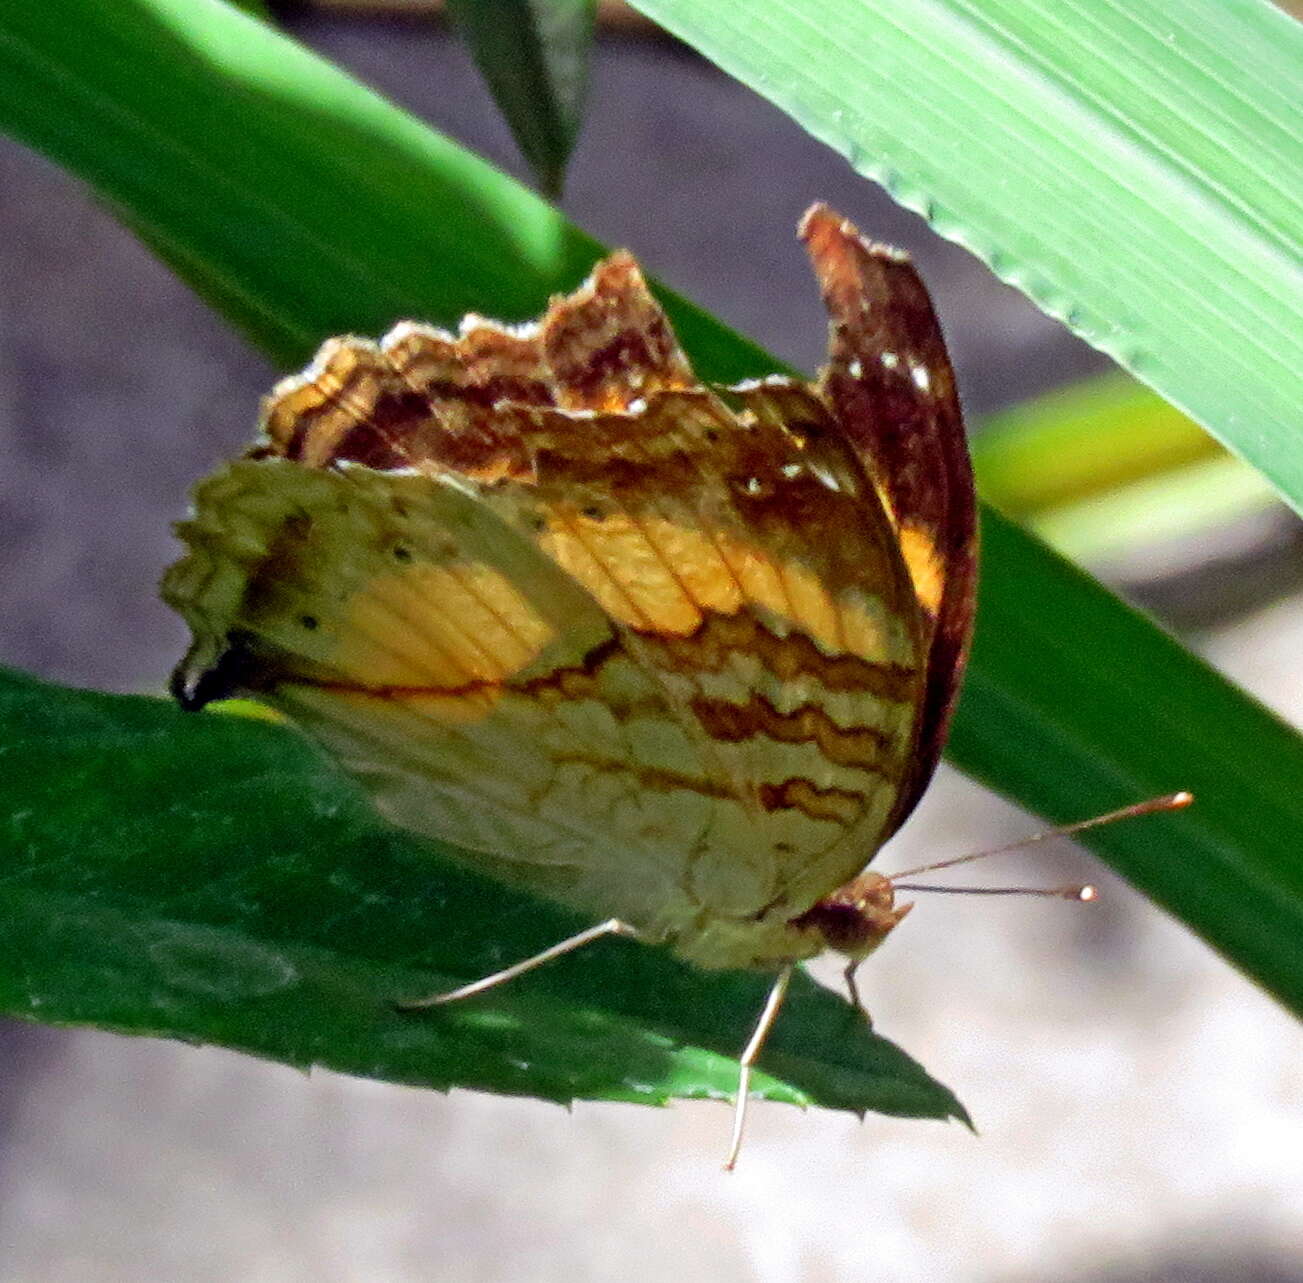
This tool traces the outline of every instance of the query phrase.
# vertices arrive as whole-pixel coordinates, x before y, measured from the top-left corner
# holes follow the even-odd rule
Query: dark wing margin
[[[922,611],[928,657],[916,755],[893,816],[893,831],[908,817],[929,782],[944,745],[967,658],[975,608],[977,527],[974,481],[954,376],[936,315],[921,278],[903,253],[865,242],[853,225],[823,204],[815,204],[804,215],[798,230],[813,263],[830,319],[830,357],[819,386],[840,429],[870,475],[897,530]]]

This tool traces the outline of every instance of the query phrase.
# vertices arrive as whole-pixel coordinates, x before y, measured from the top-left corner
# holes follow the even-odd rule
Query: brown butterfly
[[[406,322],[380,341],[331,339],[304,374],[280,383],[264,407],[261,442],[197,488],[194,517],[178,527],[189,552],[165,577],[162,595],[189,621],[195,640],[172,685],[185,708],[244,692],[286,711],[365,785],[381,811],[406,828],[456,844],[474,865],[591,914],[596,926],[540,956],[428,1002],[464,997],[603,934],[635,934],[705,968],[767,968],[778,978],[743,1062],[731,1162],[740,1136],[749,1072],[797,962],[833,948],[855,968],[905,915],[888,878],[860,871],[911,812],[935,771],[963,670],[973,616],[976,547],[974,486],[952,371],[926,289],[903,254],[866,243],[849,223],[817,204],[799,226],[831,317],[829,363],[814,385],[778,375],[721,389],[697,381],[631,255],[616,252],[535,325],[515,328],[468,316],[458,336]]]

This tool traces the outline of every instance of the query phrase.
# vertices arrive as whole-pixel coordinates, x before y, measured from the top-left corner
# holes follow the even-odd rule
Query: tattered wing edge
[[[915,766],[897,804],[893,830],[911,813],[935,771],[957,701],[970,645],[976,604],[978,530],[975,485],[954,376],[936,314],[921,278],[904,253],[868,243],[851,223],[820,202],[807,210],[797,230],[810,256],[830,316],[829,361],[819,384],[843,432],[878,488],[899,535],[931,636]]]

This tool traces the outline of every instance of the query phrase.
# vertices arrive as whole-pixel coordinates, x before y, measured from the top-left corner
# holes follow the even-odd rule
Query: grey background
[[[444,1097],[319,1074],[308,1077],[216,1050],[10,1025],[0,1043],[0,1279],[354,1280],[691,1278],[780,1280],[1303,1279],[1303,1040],[1287,1017],[1198,943],[1080,857],[1066,853],[991,876],[1098,879],[1105,902],[1089,912],[1027,904],[929,903],[883,953],[868,984],[879,1024],[956,1088],[980,1121],[983,1139],[935,1126],[758,1107],[741,1171],[728,1181],[717,1172],[728,1117],[720,1106],[557,1108],[464,1093]],[[0,141],[0,661],[64,681],[118,690],[158,690],[183,644],[183,630],[153,595],[190,482],[248,439],[258,399],[278,372],[244,347],[74,182],[34,156]],[[672,45],[634,39],[601,44],[589,118],[564,205],[573,218],[789,361],[813,369],[822,355],[824,321],[792,228],[810,199],[829,199],[874,236],[911,250],[938,300],[971,417],[1107,364],[748,92]],[[417,24],[298,21],[297,32],[439,127],[518,173],[513,147],[461,48]],[[1297,721],[1303,718],[1296,676],[1303,607],[1273,576],[1199,641],[1214,659]],[[1022,835],[1030,822],[946,772],[894,852],[895,865]],[[1235,557],[1260,566],[1292,538],[1280,519],[1237,543]]]

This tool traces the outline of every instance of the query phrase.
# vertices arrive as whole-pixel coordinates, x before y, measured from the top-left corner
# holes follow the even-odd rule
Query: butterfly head
[[[860,960],[872,953],[913,907],[912,903],[897,905],[892,881],[880,874],[866,871],[814,904],[811,908],[794,920],[793,925],[816,934],[822,939],[824,947],[854,960]]]

